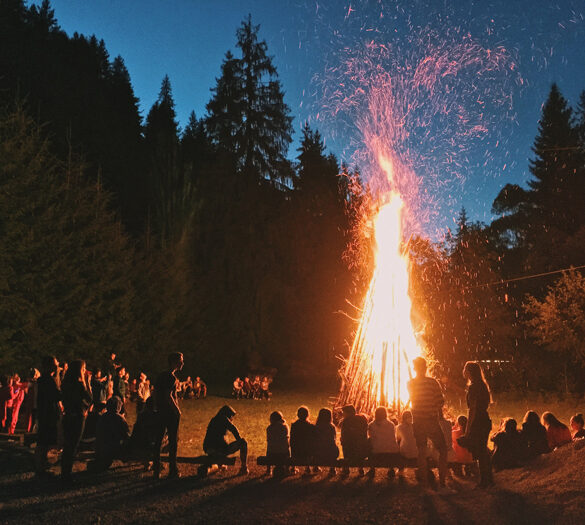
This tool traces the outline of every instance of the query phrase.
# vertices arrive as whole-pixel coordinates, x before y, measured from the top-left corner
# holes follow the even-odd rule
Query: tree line
[[[350,170],[325,150],[320,132],[305,125],[296,158],[291,161],[292,119],[274,63],[250,16],[236,29],[235,50],[226,52],[204,116],[191,115],[184,129],[178,125],[170,78],[164,77],[158,97],[143,120],[122,56],[111,59],[102,40],[75,34],[70,38],[61,30],[48,1],[28,7],[23,0],[7,0],[0,5],[0,212],[1,368],[38,363],[40,355],[54,353],[65,359],[81,356],[99,362],[113,350],[130,366],[152,369],[162,366],[167,352],[181,350],[196,373],[214,380],[226,374],[273,368],[293,377],[335,376],[339,355],[345,354],[356,322],[343,313],[362,300],[371,270],[371,241],[363,235],[363,220],[369,197],[356,169]],[[572,389],[584,375],[578,337],[583,326],[583,279],[577,271],[542,279],[502,281],[582,264],[584,212],[585,95],[574,112],[554,85],[544,109],[530,167],[533,178],[527,188],[507,185],[493,202],[499,219],[488,225],[469,222],[463,209],[457,230],[440,243],[420,237],[409,241],[413,277],[412,293],[424,343],[444,374],[457,381],[462,361],[472,358],[495,361],[493,370],[504,384],[508,373],[531,388],[555,388],[560,377]]]

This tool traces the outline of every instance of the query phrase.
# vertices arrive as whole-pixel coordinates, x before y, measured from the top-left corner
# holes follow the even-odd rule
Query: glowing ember
[[[398,193],[390,190],[383,198],[378,212],[374,220],[375,242],[375,268],[365,300],[362,315],[349,357],[342,372],[343,382],[339,403],[344,404],[351,401],[359,411],[370,413],[379,405],[391,406],[399,412],[408,398],[406,385],[410,375],[409,364],[413,358],[420,354],[411,320],[411,303],[408,294],[409,277],[408,268],[408,259],[402,248],[403,201]],[[391,160],[379,154],[379,163],[392,186],[393,170]]]

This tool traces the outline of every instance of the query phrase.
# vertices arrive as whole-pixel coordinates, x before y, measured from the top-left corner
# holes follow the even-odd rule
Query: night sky
[[[421,228],[432,235],[448,226],[463,205],[473,220],[491,221],[490,205],[501,187],[509,182],[523,184],[529,176],[528,163],[542,105],[554,81],[573,106],[585,85],[585,3],[581,0],[507,0],[490,2],[457,0],[354,1],[328,0],[90,0],[52,0],[58,24],[71,36],[74,31],[103,38],[111,57],[123,56],[144,116],[156,98],[164,75],[170,76],[180,125],[184,126],[191,111],[202,117],[226,50],[235,50],[235,30],[250,12],[253,22],[261,26],[260,37],[265,39],[279,73],[294,120],[295,138],[288,157],[295,158],[300,128],[306,119],[321,130],[331,151],[349,163],[359,162],[363,172],[375,176],[360,151],[364,131],[358,122],[366,110],[369,93],[356,97],[355,63],[364,64],[395,77],[411,78],[412,71],[425,60],[464,57],[463,46],[476,57],[452,76],[439,72],[434,98],[410,82],[395,88],[408,92],[392,93],[409,110],[399,142],[388,146],[400,151],[403,159],[412,158],[411,166],[421,181],[416,211]],[[377,62],[381,45],[387,53]],[[495,49],[501,58],[494,62]],[[360,84],[368,91],[368,82]]]

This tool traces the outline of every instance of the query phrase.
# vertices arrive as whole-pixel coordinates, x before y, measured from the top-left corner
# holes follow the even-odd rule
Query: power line
[[[532,279],[555,274],[562,273],[568,271],[573,271],[585,268],[585,265],[584,265],[562,269],[531,275],[513,278],[505,280],[498,281],[490,283],[486,283],[475,286],[474,288],[486,287],[524,280]]]

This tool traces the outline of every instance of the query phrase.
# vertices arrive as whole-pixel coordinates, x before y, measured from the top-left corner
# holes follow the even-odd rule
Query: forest
[[[348,167],[327,151],[319,131],[304,125],[298,151],[291,152],[293,120],[267,44],[250,16],[236,30],[233,50],[226,51],[204,115],[192,114],[185,129],[179,129],[170,78],[162,78],[158,97],[143,118],[122,56],[111,58],[102,39],[63,32],[48,1],[28,7],[23,0],[5,0],[0,5],[0,369],[7,370],[36,365],[45,353],[102,364],[113,351],[130,367],[154,372],[164,365],[168,351],[183,351],[187,370],[213,381],[253,371],[270,370],[296,381],[334,380],[355,328],[355,308],[362,301],[372,269],[372,244],[363,224],[372,203],[357,166]],[[462,384],[461,365],[471,358],[485,362],[493,389],[585,391],[585,278],[579,270],[585,265],[585,90],[573,108],[554,84],[545,100],[532,151],[525,152],[531,176],[526,187],[507,184],[494,199],[492,224],[472,222],[462,208],[455,228],[438,241],[420,236],[408,241],[412,277],[411,293],[419,335],[439,377]]]

